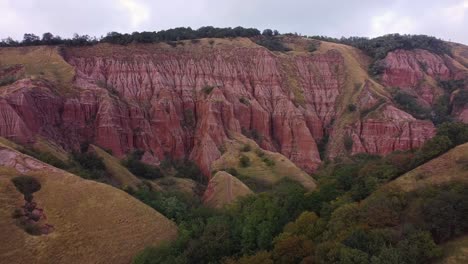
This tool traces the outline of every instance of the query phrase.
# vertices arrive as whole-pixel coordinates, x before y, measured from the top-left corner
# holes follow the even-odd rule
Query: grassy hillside
[[[449,242],[444,245],[443,246],[445,252],[444,257],[440,260],[436,262],[439,264],[463,264],[468,263],[468,236],[464,236]]]
[[[413,191],[418,189],[422,189],[429,186],[435,186],[449,183],[455,181],[461,181],[468,182],[468,143],[460,145],[439,157],[432,160],[401,176],[383,188],[397,188],[407,192]]]
[[[127,187],[137,188],[138,185],[141,184],[141,180],[134,175],[126,168],[121,164],[119,160],[110,154],[98,147],[93,145],[90,145],[91,150],[95,152],[98,157],[102,158],[107,171],[110,176],[112,181],[120,187],[125,189]]]
[[[204,204],[209,207],[216,208],[221,208],[228,204],[232,203],[237,199],[254,193],[246,186],[246,185],[236,178],[228,173],[221,171],[218,172],[211,178],[206,191],[204,195]]]
[[[60,54],[59,50],[60,48],[56,46],[34,46],[32,47],[0,48],[0,68],[21,64],[24,65],[25,69],[23,78],[44,78],[55,83],[60,89],[65,90],[70,89],[75,73],[74,68],[66,62]]]
[[[241,136],[237,136],[234,140],[227,141],[224,145],[226,151],[219,159],[213,162],[212,167],[213,171],[217,171],[224,170],[229,172],[233,170],[237,171],[237,177],[241,179],[244,183],[250,184],[258,187],[254,189],[267,189],[276,183],[285,178],[298,182],[308,190],[312,190],[316,188],[316,184],[313,178],[299,168],[282,154],[262,150],[254,141]],[[246,157],[249,161],[248,166],[242,166],[240,162],[241,157]]]
[[[177,226],[157,212],[122,191],[101,183],[84,180],[76,176],[54,168],[13,150],[0,144],[0,200],[2,204],[0,211],[0,232],[8,235],[8,239],[0,239],[0,259],[5,263],[50,263],[51,259],[64,263],[129,263],[132,257],[146,246],[151,245],[157,245],[164,241],[174,240],[177,234]],[[49,235],[32,236],[16,225],[11,213],[25,203],[22,196],[15,188],[11,180],[14,176],[26,174],[37,179],[42,186],[41,190],[34,194],[34,200],[47,216],[47,223],[53,225],[55,231]]]

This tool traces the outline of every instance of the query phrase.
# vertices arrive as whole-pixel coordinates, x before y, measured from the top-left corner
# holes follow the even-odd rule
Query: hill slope
[[[239,180],[234,177],[228,173],[222,171],[218,172],[211,178],[207,188],[203,196],[204,204],[210,207],[218,208],[222,208],[224,206],[233,202],[237,199],[241,197],[249,195],[253,193],[248,187]]]
[[[463,182],[468,182],[468,143],[456,147],[448,152],[412,170],[386,185],[389,188],[397,188],[407,192],[413,191],[418,189],[422,189],[429,186],[436,186],[458,181]]]
[[[67,263],[129,263],[134,255],[149,245],[157,245],[164,241],[174,240],[178,232],[176,225],[151,208],[138,201],[124,192],[107,185],[83,179],[50,166],[0,144],[0,200],[2,205],[0,209],[0,232],[9,238],[0,240],[0,258],[2,263],[49,263],[52,259],[56,262]],[[44,213],[47,223],[53,226],[53,232],[46,235],[32,236],[16,225],[12,215],[15,210],[24,204],[24,200],[11,181],[16,175],[26,174],[34,177],[41,183],[42,189],[34,194],[34,200]]]

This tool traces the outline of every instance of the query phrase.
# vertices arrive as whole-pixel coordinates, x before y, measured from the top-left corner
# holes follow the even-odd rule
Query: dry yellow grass
[[[233,140],[226,141],[225,145],[226,151],[220,158],[212,163],[212,170],[225,170],[229,168],[234,168],[238,171],[240,175],[273,185],[282,179],[287,178],[297,182],[304,186],[308,190],[314,190],[316,186],[315,180],[309,175],[303,171],[283,155],[276,153],[263,150],[252,140],[248,139],[241,135],[235,135]],[[264,152],[266,157],[274,161],[275,165],[273,166],[269,166],[257,155],[256,150],[260,150]],[[241,154],[246,155],[251,160],[251,165],[247,167],[243,167],[239,166],[239,159]],[[241,152],[240,150],[245,144],[251,145],[251,151],[247,152]]]
[[[173,46],[163,42],[159,43],[143,44],[116,45],[105,43],[101,43],[93,46],[83,47],[69,47],[65,48],[65,53],[74,56],[86,57],[97,56],[120,56],[157,53],[164,53],[168,54],[174,52],[190,52],[191,56],[195,56],[204,53],[213,48],[222,50],[224,49],[229,50],[235,48],[259,48],[261,47],[247,38],[234,38],[230,39],[228,38],[224,39],[218,38],[203,38],[205,39],[193,40],[186,40],[175,42]]]
[[[443,155],[428,162],[403,175],[383,187],[386,188],[391,188],[395,187],[407,192],[411,192],[411,191],[424,188],[428,186],[435,186],[457,181],[461,181],[468,182],[468,143],[456,147]]]
[[[4,48],[0,48],[0,67],[4,67],[19,64],[25,65],[25,78],[44,78],[55,83],[61,90],[67,90],[71,88],[72,82],[75,75],[75,71],[73,67],[67,63],[59,53],[59,47],[55,46],[37,46],[33,47],[24,47]]]
[[[63,161],[67,161],[69,159],[69,155],[68,154],[63,148],[58,145],[43,138],[38,137],[35,142],[33,146],[33,148],[38,150],[41,152],[46,152],[51,154],[57,158]]]
[[[204,196],[204,204],[209,207],[218,208],[222,208],[227,205],[230,204],[236,200],[241,197],[247,196],[253,193],[245,184],[238,179],[228,173],[223,171],[219,171],[211,178]]]
[[[452,48],[452,50],[455,60],[459,63],[458,67],[463,69],[468,70],[468,46],[456,43],[449,43]]]
[[[154,180],[146,180],[139,178],[122,165],[119,159],[111,155],[102,149],[94,145],[90,145],[91,149],[100,157],[102,158],[107,171],[112,177],[111,181],[119,187],[123,189],[130,187],[135,190],[145,181],[151,184],[152,187],[156,190],[166,192],[176,191],[188,194],[192,196],[196,196],[197,183],[190,179],[167,176],[163,178]]]
[[[435,263],[442,264],[464,264],[468,263],[468,236],[463,236],[447,243],[443,245],[442,246],[444,250],[445,253],[444,257],[440,260]]]
[[[150,245],[157,245],[164,241],[174,240],[177,235],[177,228],[175,224],[154,210],[122,191],[101,183],[85,180],[63,171],[56,169],[2,145],[1,144],[0,177],[0,234],[4,235],[0,241],[0,263],[129,263],[135,254]],[[49,235],[31,236],[17,226],[11,216],[14,209],[19,207],[23,203],[22,197],[11,182],[11,178],[21,173],[17,170],[27,171],[27,174],[37,178],[42,183],[42,189],[34,195],[34,199],[47,215],[47,222],[55,227],[55,231]]]
[[[3,137],[0,137],[0,144],[1,144],[10,148],[17,150],[23,147],[21,147],[21,146]]]
[[[120,160],[116,158],[100,148],[94,145],[90,145],[90,147],[103,161],[107,172],[111,175],[112,179],[119,187],[123,188],[130,187],[136,189],[141,182],[141,180],[139,179],[120,163]]]

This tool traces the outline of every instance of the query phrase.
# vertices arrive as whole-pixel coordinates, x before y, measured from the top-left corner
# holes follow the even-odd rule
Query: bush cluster
[[[155,179],[163,177],[163,173],[161,171],[158,167],[146,164],[141,161],[141,158],[144,152],[137,150],[128,155],[128,156],[124,161],[123,159],[122,164],[129,169],[129,171],[133,173],[134,175],[147,179]]]

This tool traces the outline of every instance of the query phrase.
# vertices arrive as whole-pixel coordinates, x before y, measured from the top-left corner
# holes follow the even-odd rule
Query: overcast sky
[[[336,37],[347,36],[367,36],[372,37],[390,33],[404,33],[432,35],[444,39],[468,44],[468,0],[340,0],[171,0],[5,0],[0,0],[0,39],[10,36],[21,40],[24,33],[33,33],[40,35],[45,32],[51,32],[68,38],[75,33],[100,36],[112,31],[122,32],[147,31],[155,31],[188,25],[194,29],[207,25],[222,27],[233,27],[238,26],[277,29],[281,32],[295,32],[307,35],[324,35]]]

